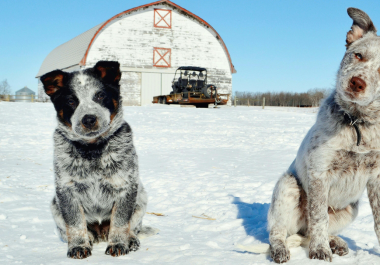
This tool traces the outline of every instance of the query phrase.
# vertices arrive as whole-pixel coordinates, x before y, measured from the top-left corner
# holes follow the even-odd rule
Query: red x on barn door
[[[171,67],[171,49],[167,48],[154,48],[153,53],[153,66],[160,67]]]
[[[155,9],[154,12],[154,27],[161,28],[171,28],[172,16],[172,12],[171,10],[159,9]]]

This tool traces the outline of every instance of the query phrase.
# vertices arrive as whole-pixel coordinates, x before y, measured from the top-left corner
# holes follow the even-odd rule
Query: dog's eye
[[[105,96],[106,96],[104,92],[101,92],[97,93],[95,97],[97,101],[98,100],[99,101],[105,98]]]
[[[362,60],[363,58],[363,56],[359,53],[355,53],[355,56],[358,60]]]
[[[77,106],[76,105],[76,104],[75,100],[71,99],[69,99],[68,102],[69,105],[73,107]]]

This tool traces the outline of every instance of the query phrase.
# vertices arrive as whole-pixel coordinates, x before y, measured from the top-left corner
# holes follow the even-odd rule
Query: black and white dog
[[[92,244],[101,241],[108,241],[106,253],[115,256],[125,255],[130,251],[136,251],[139,247],[139,240],[137,236],[142,227],[142,220],[147,206],[147,195],[139,178],[137,155],[133,144],[131,127],[123,120],[122,103],[119,83],[121,76],[118,62],[104,61],[99,61],[93,68],[71,73],[56,70],[45,74],[41,78],[45,91],[50,97],[57,112],[58,124],[54,134],[54,161],[56,193],[51,204],[51,210],[62,240],[68,243],[67,257],[82,259],[91,255]]]

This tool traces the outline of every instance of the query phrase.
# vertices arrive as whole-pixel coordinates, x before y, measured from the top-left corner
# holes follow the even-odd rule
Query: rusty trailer
[[[183,92],[167,95],[162,95],[153,97],[152,103],[159,104],[169,104],[190,105],[194,105],[198,108],[208,108],[209,104],[220,105],[226,105],[229,99],[230,95],[228,94],[216,94],[216,98],[215,96],[209,98],[205,98],[200,92]]]
[[[209,104],[220,105],[226,105],[229,99],[229,94],[219,94],[215,85],[207,83],[207,70],[206,68],[191,66],[182,66],[177,69],[172,82],[172,92],[168,95],[164,95],[154,96],[152,103],[159,104],[171,104],[190,105],[194,105],[197,107],[208,107]]]

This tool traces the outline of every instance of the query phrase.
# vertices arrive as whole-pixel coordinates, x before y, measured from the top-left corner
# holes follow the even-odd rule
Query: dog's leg
[[[59,210],[60,215],[53,211],[53,215],[56,221],[57,225],[61,226],[61,216],[64,221],[65,228],[68,245],[68,249],[67,256],[71,258],[78,259],[82,259],[91,256],[91,251],[92,249],[87,232],[87,225],[83,209],[77,201],[72,199],[70,191],[65,190],[64,192],[57,192],[57,201],[59,206]],[[58,210],[58,208],[54,209]]]
[[[138,196],[136,202],[136,207],[134,213],[133,213],[130,221],[131,233],[133,235],[130,239],[129,245],[129,249],[132,251],[136,251],[139,249],[140,243],[138,237],[137,239],[137,234],[141,231],[142,225],[142,219],[145,214],[146,210],[147,200],[147,195],[144,189],[143,188],[139,191]]]
[[[339,256],[343,256],[347,254],[348,254],[349,251],[347,243],[344,240],[337,236],[331,236],[330,234],[329,238],[329,242],[330,248],[333,254],[338,254]]]
[[[319,174],[315,172],[310,174],[309,178],[308,189],[308,211],[309,215],[308,226],[308,232],[310,237],[309,254],[309,259],[318,259],[332,262],[332,252],[329,243],[329,239],[328,230],[329,226],[328,203],[329,179],[323,175],[316,175]]]
[[[356,217],[358,213],[358,206],[359,202],[349,204],[346,208],[342,209],[333,209],[329,207],[328,209],[329,219],[329,227],[328,231],[329,235],[336,235],[340,233],[343,229],[353,222]]]
[[[272,258],[275,262],[280,263],[287,262],[290,258],[289,247],[285,244],[287,235],[291,235],[296,233],[306,226],[306,217],[303,209],[307,206],[302,207],[302,194],[303,190],[299,187],[295,178],[292,174],[285,173],[277,183],[273,193],[271,205],[268,214],[268,228],[270,232],[269,238],[271,247],[270,248]]]
[[[99,243],[99,240],[96,234],[92,231],[88,229],[87,232],[89,240],[90,245],[93,246],[94,243]]]
[[[58,201],[56,197],[54,197],[51,203],[50,207],[52,214],[54,220],[56,224],[57,230],[62,241],[67,242],[68,242],[66,231],[66,225],[59,208]]]
[[[380,241],[380,180],[378,175],[376,178],[370,180],[367,185],[367,189],[369,201],[372,209],[374,220],[374,227],[379,243]]]
[[[349,251],[347,243],[342,239],[336,235],[351,223],[356,217],[358,213],[358,202],[351,204],[344,209],[339,209],[341,210],[329,208],[329,239],[329,243],[332,253],[341,256],[348,254]]]
[[[129,248],[130,242],[133,242],[133,245],[139,245],[139,241],[134,234],[131,221],[133,214],[137,208],[136,202],[137,196],[137,185],[131,185],[131,188],[127,191],[125,195],[117,200],[114,205],[112,210],[110,226],[108,241],[108,245],[105,253],[108,255],[111,255],[115,257],[127,254],[129,253]]]

